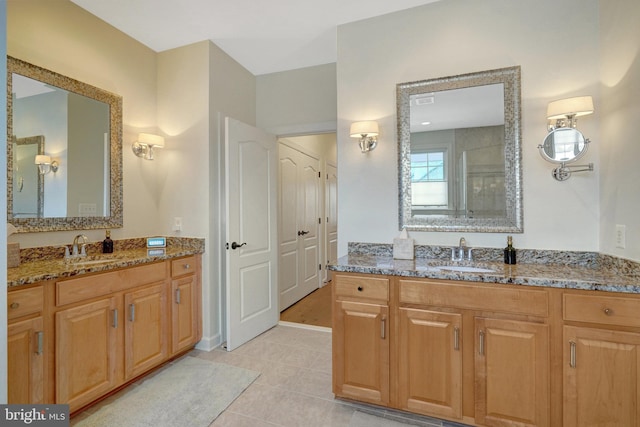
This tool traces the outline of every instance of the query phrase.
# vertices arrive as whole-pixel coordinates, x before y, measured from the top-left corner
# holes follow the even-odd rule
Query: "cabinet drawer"
[[[563,297],[563,312],[564,320],[625,326],[640,327],[640,299],[633,298],[600,296],[567,294],[566,292]]]
[[[175,277],[187,274],[193,274],[196,270],[196,256],[190,256],[188,257],[176,259],[171,261],[171,276]]]
[[[13,291],[7,293],[7,316],[9,320],[21,317],[30,314],[41,312],[43,309],[43,286]]]
[[[447,281],[429,280],[399,280],[399,297],[400,303],[425,305],[465,309],[512,313],[517,314],[544,317],[549,316],[548,299],[548,294],[544,291],[525,289],[492,287],[476,285],[469,285]]]
[[[133,267],[117,271],[95,274],[62,281],[56,283],[56,305],[59,306],[93,298],[136,287],[141,285],[164,281],[166,277],[166,264],[162,262]]]
[[[372,299],[384,301],[388,301],[389,297],[389,280],[385,278],[335,275],[335,295],[338,297],[348,297]]]

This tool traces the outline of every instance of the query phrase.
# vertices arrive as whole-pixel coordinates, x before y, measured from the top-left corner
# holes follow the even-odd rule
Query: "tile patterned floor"
[[[449,423],[439,420],[336,399],[332,395],[331,358],[331,333],[329,328],[312,329],[280,324],[232,352],[219,348],[209,352],[194,350],[187,355],[258,371],[260,375],[209,427],[348,427],[355,410],[380,416],[388,420],[424,427],[466,427],[460,424]],[[70,420],[72,426],[104,405],[123,395],[129,389],[125,389]],[[135,387],[139,383],[135,383],[129,387]]]
[[[209,352],[193,351],[193,356],[242,367],[261,372],[261,376],[250,386],[212,423],[210,427],[301,427],[347,427],[356,409],[394,420],[425,427],[452,427],[457,425],[425,417],[419,417],[371,406],[352,403],[334,399],[331,384],[331,332],[279,325],[232,352],[219,349]]]

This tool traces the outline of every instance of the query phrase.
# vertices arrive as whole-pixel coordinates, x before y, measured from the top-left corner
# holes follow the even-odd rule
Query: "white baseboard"
[[[283,321],[279,321],[278,325],[283,326],[300,328],[301,329],[315,330],[318,331],[327,332],[331,333],[332,329],[331,328],[312,325],[303,324],[299,323]]]
[[[221,339],[221,334],[217,334],[211,337],[204,337],[196,344],[195,348],[199,350],[208,352],[213,350],[218,347],[222,344]]]

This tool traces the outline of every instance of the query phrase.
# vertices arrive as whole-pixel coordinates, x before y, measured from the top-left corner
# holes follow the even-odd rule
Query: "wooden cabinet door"
[[[333,353],[333,390],[336,395],[377,404],[386,405],[389,401],[389,343],[388,306],[344,301],[338,301],[334,304]]]
[[[112,389],[116,383],[116,358],[120,350],[117,344],[117,329],[120,325],[117,300],[114,296],[56,312],[55,318],[56,336],[56,403],[68,403],[72,412]]]
[[[398,337],[398,384],[399,404],[401,409],[424,414],[462,419],[462,353],[461,349],[462,315],[455,313],[446,313],[416,309],[400,308],[398,312],[399,316]]]
[[[489,426],[548,426],[550,422],[550,385],[549,374],[550,366],[548,325],[529,322],[483,318],[475,318],[475,331],[475,419],[478,424]]]
[[[195,275],[190,275],[172,281],[172,353],[174,354],[196,343],[199,339],[198,318],[198,294],[197,279]]]
[[[8,373],[8,404],[43,404],[44,380],[44,366],[43,317],[38,317],[22,321],[12,322],[8,325],[7,349]]]
[[[640,425],[638,378],[640,371],[640,358],[638,352],[640,344],[640,334],[580,327],[564,326],[564,340],[565,346],[563,354],[564,391],[563,418],[565,427],[612,426],[622,426],[631,427]]]
[[[166,310],[166,292],[164,282],[143,288],[124,295],[124,307],[126,319],[122,319],[125,325],[125,379],[127,380],[136,376],[161,363],[168,355],[168,328],[167,316],[162,315]]]

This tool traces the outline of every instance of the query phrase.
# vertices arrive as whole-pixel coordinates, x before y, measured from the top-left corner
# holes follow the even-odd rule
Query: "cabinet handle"
[[[609,316],[613,315],[613,310],[609,308],[606,308],[603,310],[605,315]]]
[[[484,349],[485,343],[485,335],[484,331],[479,331],[479,353],[480,355],[484,355],[485,351],[485,347]]]
[[[360,293],[361,292],[363,291],[363,287],[362,286],[358,286],[357,289]]]
[[[36,353],[37,355],[41,355],[43,352],[43,338],[44,332],[42,331],[38,331],[40,332],[36,332],[36,338],[37,346]]]
[[[13,302],[10,306],[11,309],[17,309],[20,305],[19,303],[15,302]]]
[[[191,265],[190,267],[190,264],[186,263],[188,264],[185,264],[183,265],[184,269],[190,269]]]
[[[381,322],[381,339],[385,339],[386,329],[386,318],[384,317],[382,317]]]
[[[575,368],[576,366],[576,343],[572,341],[569,342],[570,348],[570,366],[571,368]]]
[[[133,322],[135,321],[135,304],[131,303],[129,307],[130,321]]]
[[[459,343],[460,335],[460,331],[458,327],[455,327],[454,330],[454,350],[459,350],[460,346],[460,341]]]
[[[177,289],[176,290],[176,303],[179,304],[181,303],[181,293],[179,288]]]
[[[118,309],[114,309],[113,312],[113,325],[112,323],[113,328],[118,328]]]

